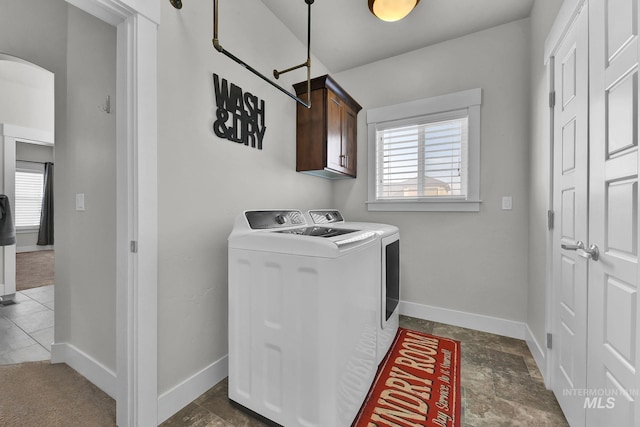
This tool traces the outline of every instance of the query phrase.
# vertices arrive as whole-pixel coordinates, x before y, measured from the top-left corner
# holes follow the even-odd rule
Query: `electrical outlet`
[[[76,211],[85,211],[85,202],[84,193],[77,193],[76,196]]]
[[[502,199],[502,210],[512,210],[512,197],[510,196],[503,196]]]

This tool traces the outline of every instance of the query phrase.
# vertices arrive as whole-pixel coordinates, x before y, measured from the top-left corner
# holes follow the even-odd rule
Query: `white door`
[[[638,74],[638,0],[591,0],[589,32],[590,44],[590,160],[589,244],[599,247],[599,259],[589,261],[589,328],[587,388],[603,398],[587,401],[587,425],[595,427],[604,426],[640,426],[638,404],[639,382],[638,363],[639,340],[638,331]]]
[[[557,219],[553,234],[553,312],[552,387],[570,425],[575,426],[585,426],[584,398],[572,391],[586,388],[587,346],[587,286],[588,260],[580,256],[576,249],[588,239],[587,213],[588,209],[588,8],[584,7],[574,22],[555,55],[554,68],[554,84],[556,95],[556,102],[554,110],[554,205]]]

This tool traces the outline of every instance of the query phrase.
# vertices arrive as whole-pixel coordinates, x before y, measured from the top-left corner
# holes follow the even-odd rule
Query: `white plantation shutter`
[[[39,227],[43,193],[43,171],[31,170],[16,170],[15,187],[15,213],[15,227]]]
[[[466,109],[447,113],[436,114],[378,125],[376,133],[376,200],[454,199],[466,200],[468,193],[468,112]]]

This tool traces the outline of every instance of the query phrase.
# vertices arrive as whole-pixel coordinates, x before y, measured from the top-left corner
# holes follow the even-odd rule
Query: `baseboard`
[[[532,355],[537,365],[540,372],[545,380],[545,385],[547,377],[546,372],[547,368],[546,351],[540,344],[536,339],[527,324],[526,331],[526,336],[525,340]]]
[[[64,363],[71,367],[111,397],[116,400],[117,390],[117,378],[115,372],[105,366],[71,344],[67,343],[53,343],[51,349],[51,364]]]
[[[194,400],[203,393],[228,376],[228,356],[226,355],[162,394],[158,398],[158,424],[162,423]]]
[[[423,319],[481,331],[514,338],[524,340],[527,327],[525,323],[482,315],[426,305],[404,301],[400,301],[400,314]]]
[[[43,251],[54,250],[54,246],[53,245],[49,245],[47,246],[26,246],[16,247],[16,253],[32,252]]]

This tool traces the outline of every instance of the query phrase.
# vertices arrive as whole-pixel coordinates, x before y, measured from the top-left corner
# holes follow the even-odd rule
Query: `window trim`
[[[463,91],[374,109],[367,110],[368,142],[368,201],[366,202],[368,211],[430,211],[453,212],[478,212],[480,207],[480,110],[482,94],[480,88]],[[383,127],[385,123],[464,109],[468,110],[468,188],[466,200],[442,200],[426,199],[376,200],[376,133],[378,126]]]

